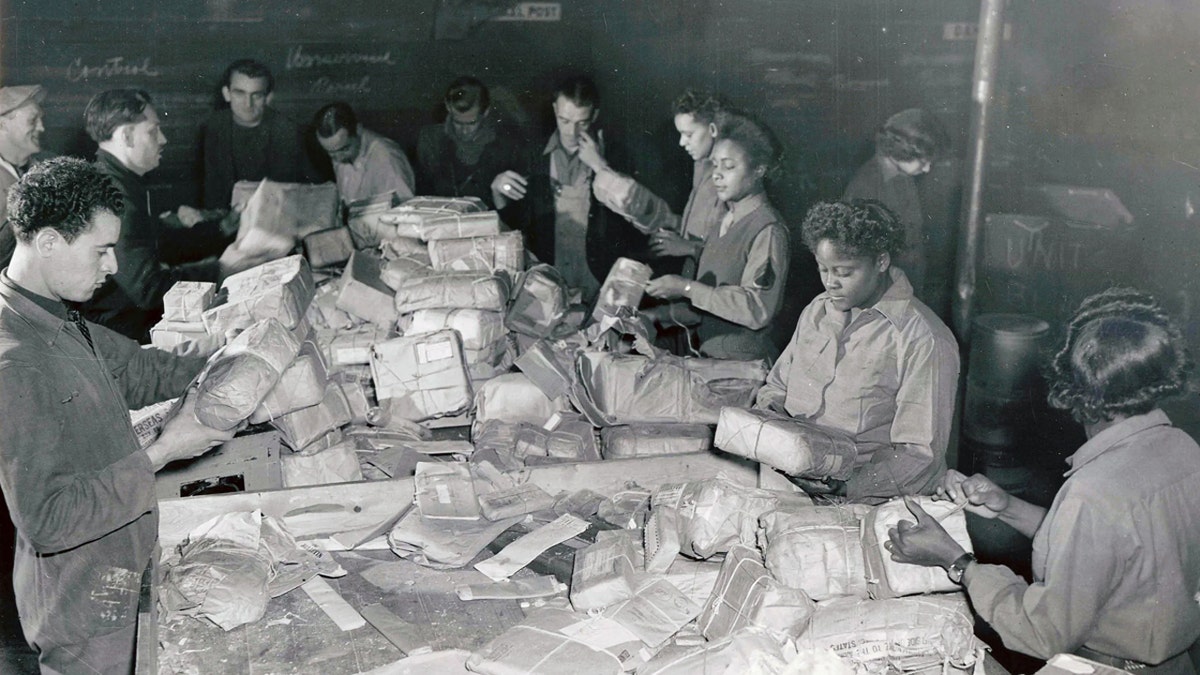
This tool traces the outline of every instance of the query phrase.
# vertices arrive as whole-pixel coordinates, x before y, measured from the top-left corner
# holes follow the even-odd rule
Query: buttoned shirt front
[[[842,312],[834,307],[828,293],[821,293],[803,310],[792,339],[771,372],[758,398],[758,407],[776,409],[821,426],[847,433],[855,439],[858,455],[854,473],[847,482],[847,496],[853,499],[878,501],[899,494],[929,493],[944,470],[959,370],[959,350],[951,332],[929,308],[915,298],[903,270],[892,267],[890,288],[872,307]]]
[[[1165,413],[1157,410],[1118,422],[1090,439],[1068,460],[1072,468],[1033,538],[1033,585],[1001,565],[974,565],[968,577],[967,591],[977,612],[999,633],[1007,647],[1042,658],[1084,646],[1107,655],[1155,665],[1186,650],[1200,635],[1200,606],[1195,595],[1200,591],[1200,448],[1190,436],[1172,426]]]

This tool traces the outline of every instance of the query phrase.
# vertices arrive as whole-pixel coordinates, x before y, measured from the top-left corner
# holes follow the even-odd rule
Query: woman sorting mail
[[[710,234],[699,257],[695,280],[677,275],[664,275],[650,281],[646,290],[649,295],[666,300],[683,300],[666,305],[655,317],[661,324],[693,327],[699,341],[699,353],[705,357],[742,360],[773,359],[779,354],[767,330],[781,309],[789,262],[788,235],[780,214],[772,207],[765,193],[764,180],[779,160],[778,148],[764,128],[746,118],[732,116],[718,124],[722,132],[712,150],[713,173],[711,178],[719,199],[728,210],[717,229]]]
[[[1180,332],[1154,298],[1130,289],[1115,289],[1086,298],[1070,322],[1064,345],[1052,364],[1049,403],[1070,412],[1084,427],[1088,440],[1070,458],[1066,481],[1048,510],[1009,495],[984,476],[948,472],[937,492],[980,516],[998,519],[1033,539],[1032,584],[1002,566],[979,564],[916,504],[909,504],[916,521],[900,521],[889,533],[888,547],[895,561],[946,568],[952,579],[963,585],[976,612],[995,629],[1009,648],[1041,658],[1065,651],[1136,673],[1193,675],[1196,671],[1187,651],[1200,637],[1200,445],[1174,425],[1158,406],[1163,399],[1185,392],[1188,361]]]

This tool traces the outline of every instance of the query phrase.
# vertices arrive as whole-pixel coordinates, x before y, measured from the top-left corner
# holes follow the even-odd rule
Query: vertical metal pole
[[[991,111],[1003,32],[1005,0],[981,0],[979,23],[972,88],[973,101],[969,161],[969,177],[963,199],[964,225],[961,229],[958,248],[955,291],[953,299],[953,326],[961,343],[965,346],[969,341],[974,302],[982,225],[982,202],[988,123]]]

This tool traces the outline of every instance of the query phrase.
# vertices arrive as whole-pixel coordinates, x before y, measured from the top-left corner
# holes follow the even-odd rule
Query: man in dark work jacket
[[[158,516],[153,474],[170,461],[193,457],[230,438],[235,431],[212,431],[195,420],[195,402],[189,395],[155,440],[142,450],[130,424],[129,410],[181,395],[205,362],[146,348],[100,325],[85,322],[71,306],[87,300],[117,266],[115,248],[121,229],[122,195],[92,164],[76,158],[53,158],[35,166],[13,187],[8,200],[10,220],[18,241],[10,266],[0,274],[0,419],[5,420],[0,440],[0,487],[17,532],[13,584],[22,629],[44,673],[128,673],[132,670],[138,602],[143,572],[149,564],[157,535]]]
[[[164,225],[154,216],[149,204],[149,196],[143,176],[158,165],[166,139],[159,128],[158,116],[150,96],[142,90],[120,89],[98,93],[88,104],[85,114],[89,134],[100,146],[97,156],[97,167],[114,181],[124,196],[124,207],[121,213],[121,239],[117,246],[118,270],[83,308],[87,317],[141,343],[147,342],[149,329],[162,317],[164,295],[178,280],[219,282],[227,274],[246,268],[255,262],[241,258],[234,247],[224,248],[230,237],[214,222],[172,232],[172,236],[185,237],[197,253],[217,253],[225,249],[220,258],[210,257],[198,261],[168,266],[161,260],[159,239],[167,235]],[[183,248],[175,242],[172,247]]]
[[[221,93],[229,107],[213,113],[203,125],[204,203],[205,208],[230,208],[233,186],[239,181],[259,181],[265,179],[280,182],[318,182],[318,176],[306,151],[299,125],[268,106],[273,94],[274,77],[264,64],[250,59],[241,59],[231,64],[224,72]]]

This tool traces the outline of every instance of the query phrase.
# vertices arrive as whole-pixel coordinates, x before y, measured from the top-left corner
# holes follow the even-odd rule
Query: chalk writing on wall
[[[350,81],[337,81],[327,76],[323,76],[314,81],[309,88],[309,94],[320,96],[337,96],[346,97],[354,95],[371,93],[370,76],[366,74],[359,79]]]
[[[320,67],[354,65],[374,65],[395,66],[399,64],[394,60],[390,50],[379,52],[342,51],[325,53],[306,51],[304,45],[297,45],[290,48],[285,63],[285,70],[292,70],[306,69]]]
[[[145,57],[140,60],[128,60],[121,55],[107,58],[98,64],[85,64],[82,57],[75,58],[67,65],[67,81],[76,82],[93,79],[102,79],[118,77],[158,77],[162,74],[152,65],[151,57]]]

